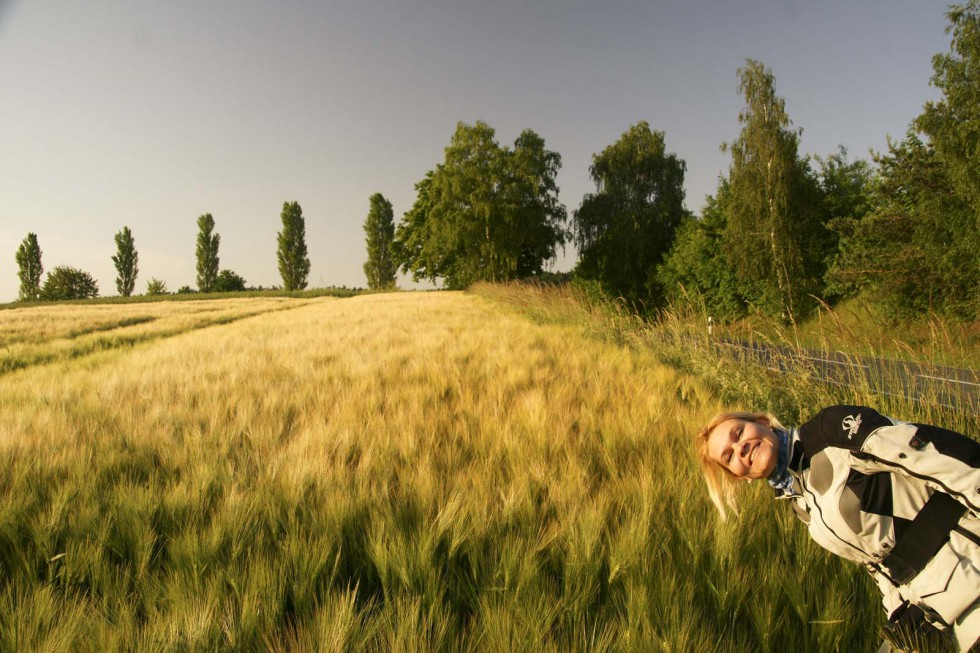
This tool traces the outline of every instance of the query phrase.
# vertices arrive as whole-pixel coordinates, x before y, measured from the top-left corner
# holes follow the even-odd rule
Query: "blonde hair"
[[[738,515],[738,507],[735,494],[736,480],[729,470],[710,458],[708,452],[708,439],[715,428],[720,424],[731,419],[755,422],[765,422],[772,428],[787,430],[770,412],[729,411],[718,414],[705,426],[698,430],[695,441],[698,462],[707,485],[710,498],[717,509],[722,521],[727,520],[727,510]]]

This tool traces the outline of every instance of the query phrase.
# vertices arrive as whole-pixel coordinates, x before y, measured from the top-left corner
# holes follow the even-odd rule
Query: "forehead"
[[[740,425],[746,423],[745,420],[733,419],[728,419],[718,424],[710,433],[707,440],[707,451],[710,458],[714,460],[720,460],[721,456],[726,448],[733,440],[733,431]]]

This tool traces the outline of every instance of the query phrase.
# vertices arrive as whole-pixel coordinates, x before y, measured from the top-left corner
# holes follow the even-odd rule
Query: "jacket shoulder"
[[[828,447],[835,447],[858,451],[868,436],[879,428],[894,424],[891,420],[869,407],[846,405],[837,405],[823,409],[813,418],[800,427],[800,439],[807,454],[811,457]]]

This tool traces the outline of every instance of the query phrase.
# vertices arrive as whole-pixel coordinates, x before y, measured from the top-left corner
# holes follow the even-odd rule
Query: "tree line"
[[[15,253],[20,282],[19,301],[51,301],[92,298],[100,294],[97,283],[90,273],[71,266],[59,266],[50,271],[42,285],[41,280],[43,272],[42,253],[36,233],[29,233]],[[180,288],[177,293],[200,292],[204,293],[246,291],[247,283],[243,277],[229,269],[219,269],[219,254],[220,234],[215,232],[215,220],[209,212],[200,216],[197,221],[198,231],[196,242],[196,291],[188,286]],[[281,214],[282,229],[277,236],[277,259],[284,290],[302,290],[307,287],[310,265],[305,238],[305,220],[299,202],[284,202]],[[138,263],[139,258],[132,232],[127,225],[115,235],[116,254],[110,257],[117,271],[116,288],[119,296],[128,297],[133,294],[139,272]],[[152,277],[147,283],[146,295],[160,295],[169,293],[165,281]]]
[[[950,52],[934,56],[932,84],[941,91],[942,99],[926,104],[901,141],[889,141],[886,151],[852,162],[844,148],[824,157],[799,153],[801,130],[793,125],[769,68],[751,58],[736,72],[744,105],[738,117],[740,132],[721,148],[731,156],[730,166],[698,216],[684,209],[686,162],[666,149],[665,134],[643,121],[629,127],[617,141],[593,156],[589,174],[596,187],[570,216],[558,198],[557,176],[562,160],[535,131],[526,128],[510,146],[498,144],[494,129],[484,122],[458,124],[442,160],[415,185],[416,199],[396,227],[392,203],[378,192],[371,196],[364,226],[367,260],[363,267],[370,289],[393,289],[398,271],[457,290],[475,282],[542,277],[560,249],[574,242],[580,257],[570,277],[649,312],[696,295],[719,320],[757,313],[792,320],[808,315],[821,301],[834,302],[857,294],[897,319],[933,313],[964,319],[980,318],[980,101],[980,0],[949,10]],[[29,234],[17,252],[22,300],[98,293],[92,277],[71,268],[56,268],[41,287],[41,259],[36,234]],[[303,213],[296,202],[283,205],[277,257],[285,289],[305,289],[309,270]],[[218,266],[218,238],[210,213],[198,218],[197,285],[201,292],[245,288],[245,279]],[[130,230],[126,228],[116,235],[117,290],[124,296],[133,292],[138,259]],[[152,279],[147,292],[166,290],[162,281]]]
[[[554,182],[562,161],[535,132],[526,129],[511,147],[500,147],[487,123],[459,124],[442,161],[416,184],[417,198],[396,229],[388,201],[374,195],[367,224],[369,261],[365,268],[372,288],[392,286],[395,267],[417,279],[441,280],[447,288],[462,288],[477,280],[497,281],[538,276],[559,247],[574,241],[580,256],[571,276],[649,312],[694,295],[718,318],[737,318],[751,312],[793,320],[811,313],[821,300],[832,302],[858,294],[896,319],[935,313],[968,320],[980,317],[980,92],[980,0],[949,10],[950,52],[934,56],[932,82],[943,98],[926,104],[905,135],[869,160],[850,161],[844,148],[823,158],[799,153],[800,129],[793,126],[770,70],[757,60],[747,60],[737,74],[744,107],[738,116],[740,132],[732,142],[721,145],[732,161],[699,216],[684,210],[684,160],[666,150],[664,133],[643,122],[633,125],[615,142],[593,157],[590,173],[596,188],[568,218]]]

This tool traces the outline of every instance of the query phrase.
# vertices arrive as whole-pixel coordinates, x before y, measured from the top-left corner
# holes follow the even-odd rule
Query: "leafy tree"
[[[950,52],[933,57],[933,84],[942,91],[942,99],[928,103],[901,143],[889,143],[888,153],[876,157],[880,178],[875,188],[873,210],[858,220],[834,220],[833,227],[840,239],[840,251],[828,275],[830,281],[848,290],[863,289],[895,318],[917,317],[925,312],[936,312],[969,320],[980,315],[980,188],[980,2],[973,1],[950,8],[948,32],[952,34]]]
[[[546,261],[555,258],[557,246],[565,244],[565,210],[558,200],[556,176],[561,164],[560,155],[546,149],[544,140],[531,130],[525,130],[515,141],[513,149],[498,145],[493,129],[484,122],[473,125],[459,124],[445,152],[445,160],[415,186],[420,194],[396,232],[394,248],[398,264],[415,278],[443,279],[448,288],[461,288],[479,280],[499,281],[530,276],[541,272]]]
[[[837,152],[825,158],[816,157],[819,187],[822,198],[823,220],[829,227],[829,248],[824,257],[828,269],[825,275],[824,298],[833,301],[845,296],[856,294],[860,289],[859,285],[843,282],[828,270],[841,257],[839,237],[842,232],[852,229],[848,225],[861,220],[874,208],[873,199],[876,178],[875,171],[867,161],[862,160],[848,161],[846,150],[842,145]]]
[[[725,258],[723,251],[723,238],[727,222],[727,182],[722,179],[716,197],[708,197],[700,219],[687,215],[678,229],[673,246],[658,270],[658,276],[668,301],[679,302],[699,298],[710,315],[720,320],[734,319],[745,315],[747,302],[741,291],[737,277]]]
[[[36,234],[30,232],[19,247],[16,253],[16,260],[18,267],[18,276],[20,280],[19,301],[33,301],[39,299],[41,291],[40,287],[43,268],[41,257],[42,253],[38,243]]]
[[[732,160],[729,176],[730,209],[725,233],[724,251],[751,302],[761,311],[773,315],[781,313],[790,320],[812,306],[811,294],[818,292],[825,258],[832,242],[820,218],[818,189],[806,163],[798,157],[799,130],[793,129],[782,99],[775,95],[775,77],[759,61],[747,60],[746,65],[738,71],[740,92],[747,103],[739,118],[742,129],[738,139],[722,148],[731,152]]]
[[[117,270],[116,288],[121,296],[128,297],[132,295],[138,273],[138,257],[133,236],[128,226],[114,236],[117,249],[117,254],[111,258]]]
[[[51,301],[57,301],[92,298],[98,297],[98,286],[93,277],[87,272],[68,266],[58,266],[49,273],[40,292],[40,299]]]
[[[220,272],[217,277],[213,289],[214,292],[238,292],[245,291],[247,284],[245,279],[231,270],[225,269]]]
[[[950,52],[934,56],[932,84],[942,92],[942,100],[926,103],[923,112],[915,122],[915,126],[925,134],[946,168],[949,181],[954,191],[970,205],[975,215],[980,219],[980,1],[971,0],[964,5],[952,6],[947,14],[949,22],[946,32],[952,34]]]
[[[417,281],[423,278],[433,280],[443,275],[436,255],[434,239],[430,238],[428,218],[433,206],[433,196],[432,185],[435,171],[429,171],[421,181],[415,184],[416,198],[411,209],[405,213],[403,219],[397,227],[392,245],[392,250],[395,263],[406,273],[411,273],[413,280]]]
[[[840,146],[837,152],[825,158],[816,157],[818,168],[818,181],[827,218],[843,218],[860,219],[872,209],[872,190],[875,177],[873,168],[867,161],[860,159],[849,162],[846,148]]]
[[[545,149],[545,140],[532,130],[526,129],[515,139],[514,147],[507,158],[505,192],[507,211],[506,215],[508,228],[503,233],[505,250],[516,254],[515,278],[541,276],[544,272],[544,263],[556,258],[558,246],[564,247],[568,233],[565,227],[567,216],[565,208],[558,200],[559,189],[556,183],[557,174],[561,167],[560,154]]]
[[[167,288],[165,281],[155,278],[151,278],[147,284],[146,296],[156,296],[169,294]]]
[[[301,290],[307,288],[307,279],[310,269],[310,262],[307,255],[307,248],[305,240],[305,222],[300,205],[296,202],[284,202],[281,215],[283,229],[278,235],[278,265],[285,290]]]
[[[197,284],[200,292],[210,292],[213,288],[218,273],[219,265],[218,251],[220,239],[220,235],[213,232],[215,224],[213,216],[209,213],[199,216],[198,221],[199,230],[197,238],[196,254],[197,264]]]
[[[590,172],[598,192],[586,195],[574,217],[576,242],[581,256],[576,272],[582,277],[599,281],[605,290],[635,302],[658,304],[662,301],[662,290],[657,279],[656,270],[673,243],[675,232],[685,215],[683,181],[686,168],[684,161],[666,151],[663,132],[651,130],[647,121],[630,127],[618,141],[594,156]]]
[[[827,275],[833,284],[847,292],[864,291],[881,306],[885,313],[899,319],[916,317],[931,311],[971,319],[977,315],[977,298],[980,294],[980,239],[976,226],[976,216],[968,199],[959,194],[946,166],[935,150],[910,131],[903,142],[889,145],[889,154],[877,156],[881,179],[875,193],[876,209],[859,219],[836,219],[830,224],[840,238],[840,249]]]
[[[370,207],[364,226],[368,259],[364,266],[369,288],[373,290],[389,289],[394,287],[397,267],[393,257],[392,247],[395,231],[392,204],[379,193],[375,193],[369,199]]]

